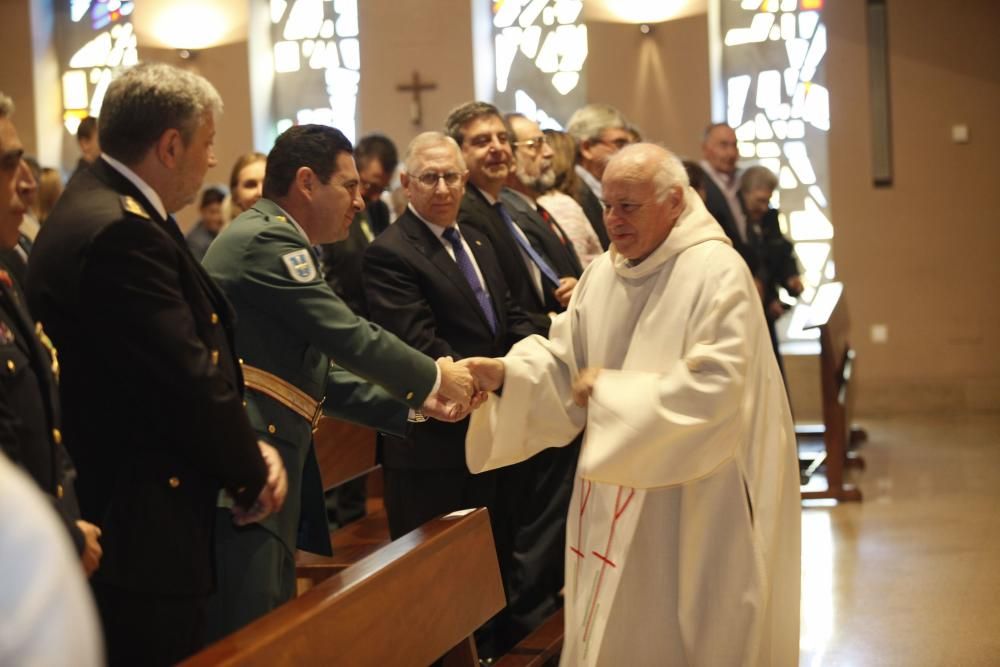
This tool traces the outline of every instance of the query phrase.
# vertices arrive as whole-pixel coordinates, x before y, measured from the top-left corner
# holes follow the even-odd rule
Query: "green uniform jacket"
[[[435,385],[437,369],[433,359],[411,348],[389,332],[355,315],[326,283],[308,240],[282,209],[271,200],[261,199],[254,207],[237,217],[211,245],[202,263],[233,303],[238,319],[235,349],[244,362],[280,377],[318,400],[326,397],[323,413],[399,435],[405,431],[407,407],[419,408]],[[288,474],[289,490],[283,510],[261,522],[293,552],[295,547],[323,554],[331,553],[321,480],[313,446],[311,424],[301,416],[263,394],[248,389],[246,397],[251,426],[281,453]]]

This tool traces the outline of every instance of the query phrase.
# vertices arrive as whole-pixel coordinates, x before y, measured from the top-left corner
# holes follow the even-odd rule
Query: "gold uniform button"
[[[6,365],[9,371],[12,373],[16,370],[16,365],[14,361],[12,360],[7,360]]]
[[[56,490],[57,497],[58,499],[62,499],[64,495],[64,489],[62,485],[58,483]]]
[[[414,393],[411,391],[406,394],[406,400],[412,400],[414,396]]]
[[[211,313],[210,318],[211,324],[216,325],[219,323],[219,316],[215,312]]]
[[[52,430],[52,437],[54,442],[58,445],[62,443],[62,439],[61,432],[57,427]]]
[[[219,366],[220,351],[214,348],[211,352],[211,363],[216,366]]]
[[[268,433],[272,434],[276,433],[276,428],[274,424],[269,424],[267,428],[268,432]]]
[[[168,479],[168,484],[170,487],[175,489],[179,487],[181,483],[178,477],[175,476]]]
[[[238,358],[238,362],[240,366],[242,366],[244,365],[244,361],[243,358]]]
[[[243,407],[247,407],[248,404],[246,400],[244,400],[242,401]]]

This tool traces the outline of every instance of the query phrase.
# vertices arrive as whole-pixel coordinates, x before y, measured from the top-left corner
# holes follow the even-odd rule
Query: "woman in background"
[[[546,140],[553,150],[552,167],[556,175],[554,188],[539,197],[538,202],[558,223],[572,242],[583,267],[586,268],[595,258],[603,253],[603,249],[598,238],[579,203],[572,196],[579,186],[578,177],[574,170],[576,155],[576,142],[569,134],[553,130],[545,130]]]

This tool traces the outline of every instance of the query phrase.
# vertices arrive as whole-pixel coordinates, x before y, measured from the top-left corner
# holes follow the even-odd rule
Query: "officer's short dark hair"
[[[203,208],[215,204],[220,204],[224,201],[226,194],[220,187],[210,186],[204,189],[201,195],[199,208]]]
[[[340,153],[353,154],[353,146],[344,134],[335,128],[322,125],[309,124],[291,127],[279,136],[267,157],[263,190],[263,196],[269,200],[286,196],[300,167],[308,167],[316,174],[322,183],[328,183],[336,168],[336,161]]]
[[[87,140],[93,138],[98,129],[98,122],[96,117],[88,116],[81,120],[77,130],[76,137],[78,141]]]
[[[395,171],[399,160],[397,149],[391,140],[383,134],[373,133],[361,138],[354,151],[356,161],[359,167],[367,164],[369,160],[374,159],[378,160],[387,174],[391,174]]]

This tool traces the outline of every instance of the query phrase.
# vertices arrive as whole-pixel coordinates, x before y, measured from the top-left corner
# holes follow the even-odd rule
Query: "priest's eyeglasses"
[[[447,187],[454,188],[461,182],[462,174],[459,172],[446,172],[442,173],[434,172],[425,172],[416,177],[417,181],[426,188],[434,188],[438,185],[439,181],[443,179]]]

